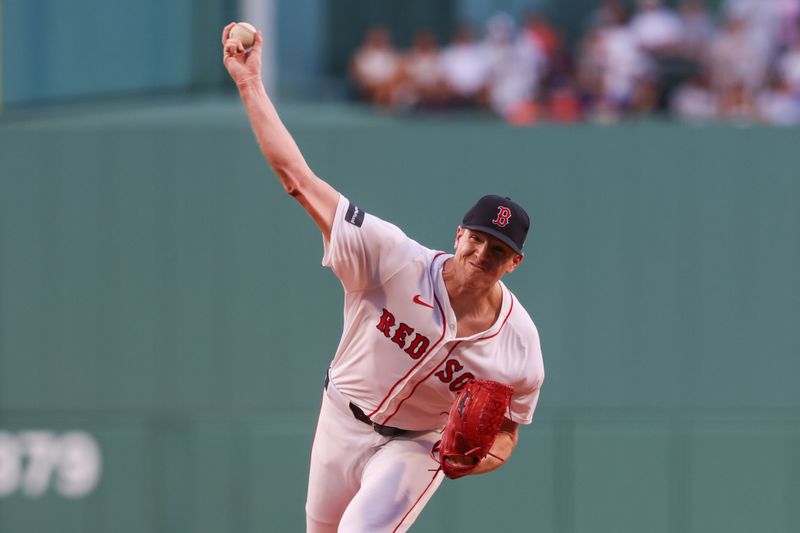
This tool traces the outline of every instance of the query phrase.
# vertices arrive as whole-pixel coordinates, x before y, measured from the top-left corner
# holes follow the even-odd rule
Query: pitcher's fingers
[[[235,26],[236,22],[230,22],[230,23],[226,25],[223,29],[222,36],[222,44],[224,45],[228,39],[231,29]]]
[[[235,39],[228,39],[224,44],[224,49],[225,55],[231,57],[244,54],[245,50],[242,44],[239,40]]]
[[[256,31],[254,38],[254,43],[252,47],[252,51],[253,51],[260,57],[262,52],[263,44],[263,40],[259,31]]]

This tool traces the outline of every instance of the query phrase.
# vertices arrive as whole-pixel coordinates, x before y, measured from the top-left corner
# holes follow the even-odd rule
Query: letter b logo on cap
[[[507,207],[503,206],[498,206],[498,213],[496,218],[491,222],[501,228],[507,226],[512,214],[511,210]]]

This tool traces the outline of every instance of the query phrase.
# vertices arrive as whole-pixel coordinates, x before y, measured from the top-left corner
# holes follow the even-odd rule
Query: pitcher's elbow
[[[299,187],[298,187],[296,183],[290,183],[284,182],[283,185],[285,191],[290,197],[297,198],[301,196],[301,191]]]
[[[273,165],[273,168],[279,179],[286,193],[290,196],[296,198],[302,194],[303,184],[305,181],[303,172],[291,165]]]

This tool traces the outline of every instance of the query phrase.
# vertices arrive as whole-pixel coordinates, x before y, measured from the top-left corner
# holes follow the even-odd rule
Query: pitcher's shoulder
[[[512,301],[513,307],[509,316],[509,320],[513,330],[522,335],[535,337],[538,342],[539,336],[539,331],[532,317],[528,311],[516,296],[509,291]]]

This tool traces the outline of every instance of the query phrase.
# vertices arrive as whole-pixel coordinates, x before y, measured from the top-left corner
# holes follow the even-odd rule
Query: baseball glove
[[[473,379],[460,392],[451,408],[441,439],[434,444],[431,454],[447,477],[453,479],[465,476],[471,472],[480,460],[491,454],[490,450],[510,405],[513,387],[493,381]]]

